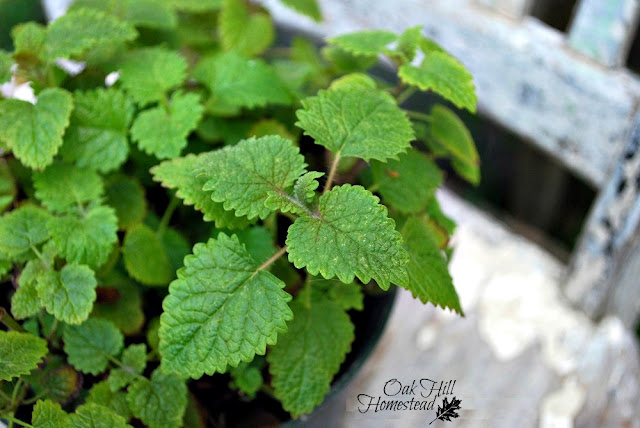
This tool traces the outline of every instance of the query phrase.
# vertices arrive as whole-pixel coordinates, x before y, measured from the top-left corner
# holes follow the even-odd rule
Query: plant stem
[[[290,195],[283,191],[279,190],[278,189],[278,193],[285,198],[302,210],[309,216],[314,217],[314,214],[305,203]],[[292,213],[280,211],[281,214],[286,216],[295,221],[298,217]]]
[[[260,266],[256,271],[257,272],[263,270],[267,268],[271,265],[278,259],[286,253],[287,248],[286,244],[285,246],[281,248],[271,257]]]
[[[146,360],[149,361],[157,359],[158,355],[158,352],[154,349],[153,348],[146,356]]]
[[[311,309],[311,279],[310,281],[311,276],[308,276],[303,289],[302,292],[306,293],[305,300],[305,302],[307,309]]]
[[[25,422],[22,421],[12,416],[5,415],[1,415],[3,416],[0,416],[0,419],[4,419],[10,422],[9,428],[10,427],[12,427],[14,423],[18,424],[24,427],[30,428],[34,428],[34,426]]]
[[[180,200],[174,196],[173,196],[166,209],[161,219],[156,233],[159,238],[163,235],[167,227],[172,215],[179,205],[180,204]]]
[[[11,406],[10,404],[11,409],[16,409],[18,406],[18,397],[23,387],[23,382],[21,378],[19,378],[14,387],[11,398]]]
[[[272,398],[275,398],[273,388],[266,384],[263,384],[260,388],[261,391],[266,394]]]
[[[422,121],[429,122],[432,120],[430,116],[426,114],[409,110],[406,110],[407,115],[411,118]]]
[[[59,324],[59,322],[57,318],[54,318],[54,320],[52,324],[49,332],[46,338],[47,341],[50,341],[53,337]]]
[[[396,101],[397,99],[397,104],[400,105],[403,103],[413,95],[417,90],[416,88],[412,87],[408,87],[397,96]]]
[[[26,332],[26,330],[7,312],[5,308],[0,307],[0,322],[10,329],[15,331],[22,332]]]
[[[10,402],[11,400],[11,398],[5,392],[0,389],[0,397],[2,397],[5,401]]]
[[[367,188],[366,190],[370,191],[372,193],[376,192],[381,187],[381,183],[379,182],[377,183],[375,183],[368,187]]]
[[[341,155],[341,151],[338,151],[335,155],[332,164],[330,168],[330,171],[323,192],[323,194],[330,190],[334,180],[339,163]]]
[[[289,212],[283,212],[279,213],[286,217],[290,219],[291,221],[295,221],[298,217],[297,217],[293,214]]]
[[[48,391],[50,390],[46,389],[39,394],[29,399],[22,402],[22,405],[29,405],[34,403],[38,400],[45,396],[50,392]]]
[[[46,266],[47,270],[51,269],[49,264],[45,259],[41,252],[38,250],[36,246],[32,244],[31,247],[31,248],[34,253],[42,263]]]
[[[121,361],[109,354],[103,351],[103,355],[107,357],[107,359],[123,370],[132,375],[138,379],[142,379],[147,380],[146,377],[143,376],[139,374],[132,372],[130,367],[125,365]]]

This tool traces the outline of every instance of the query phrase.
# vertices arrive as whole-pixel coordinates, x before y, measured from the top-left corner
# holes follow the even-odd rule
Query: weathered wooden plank
[[[524,16],[529,13],[534,0],[475,0],[478,4],[486,6],[498,12],[513,18],[519,18]]]
[[[603,64],[610,67],[622,65],[629,48],[635,32],[640,4],[637,0],[581,0],[570,31],[569,42],[573,48]]]
[[[566,281],[565,293],[572,301],[594,318],[599,318],[607,312],[622,316],[625,323],[630,326],[637,318],[640,313],[638,305],[638,278],[629,285],[622,280],[626,277],[624,263],[630,259],[626,255],[640,224],[640,116],[615,170],[606,185],[599,195],[590,214],[572,260]]]
[[[620,317],[625,324],[632,328],[640,321],[640,230],[636,230],[635,235],[618,258],[614,267],[614,273],[610,279],[613,290],[608,300],[606,309],[607,313],[615,314]]]
[[[504,18],[484,7],[462,0],[397,0],[392,2],[360,0],[320,0],[326,21],[321,24],[315,24],[284,8],[275,0],[263,0],[281,23],[325,36],[354,31],[365,28],[385,28],[399,32],[410,26],[422,24],[426,32],[459,58],[471,70],[478,91],[480,112],[527,139],[597,187],[603,186],[609,173],[613,169],[633,126],[637,103],[640,98],[640,83],[633,75],[623,70],[608,70],[578,55],[568,47],[562,34],[531,18],[515,21]]]

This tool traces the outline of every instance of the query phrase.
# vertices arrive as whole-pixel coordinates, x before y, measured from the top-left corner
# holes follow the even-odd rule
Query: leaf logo
[[[431,421],[429,425],[430,425],[437,420],[447,421],[451,421],[451,418],[455,419],[460,416],[455,412],[460,409],[461,400],[455,398],[454,396],[450,403],[446,397],[442,401],[442,406],[438,406],[436,414],[436,418]]]

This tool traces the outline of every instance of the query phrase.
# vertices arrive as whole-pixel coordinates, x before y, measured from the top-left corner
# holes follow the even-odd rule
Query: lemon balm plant
[[[332,38],[320,51],[312,42],[298,37],[287,47],[272,47],[276,31],[267,11],[243,0],[82,0],[49,26],[26,22],[12,29],[14,52],[0,52],[0,80],[6,88],[33,88],[31,99],[16,99],[8,89],[0,100],[0,323],[0,418],[13,426],[54,427],[126,426],[134,420],[150,427],[202,426],[206,413],[189,391],[193,386],[225,375],[230,392],[241,401],[262,394],[274,398],[294,418],[309,413],[322,402],[354,341],[353,311],[363,310],[363,295],[395,285],[406,288],[419,299],[463,314],[447,267],[453,223],[441,211],[433,193],[442,182],[441,159],[472,184],[478,181],[478,157],[468,131],[451,109],[438,105],[427,112],[403,110],[402,103],[416,91],[433,91],[460,108],[475,111],[476,101],[471,76],[458,61],[413,27],[398,35],[387,31],[365,31]],[[395,65],[399,81],[395,86],[364,74],[384,55]],[[300,12],[319,20],[319,10],[313,1],[282,0]],[[73,73],[64,62],[75,61]]]

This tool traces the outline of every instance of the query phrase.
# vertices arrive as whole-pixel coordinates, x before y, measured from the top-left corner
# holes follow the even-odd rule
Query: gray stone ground
[[[427,378],[437,381],[455,379],[454,394],[461,402],[460,416],[450,426],[487,427],[640,427],[640,355],[635,338],[618,319],[610,317],[595,325],[583,314],[572,309],[559,290],[564,267],[545,251],[512,232],[493,218],[445,191],[438,194],[446,212],[450,213],[459,224],[455,237],[456,251],[450,267],[466,314],[464,319],[432,306],[424,306],[407,292],[400,293],[386,332],[373,356],[350,386],[343,401],[341,425],[345,427],[425,427],[435,416],[434,411],[359,412],[358,394],[382,395],[385,382],[396,377],[403,385],[414,379]],[[445,426],[446,422],[437,421],[432,426]]]

